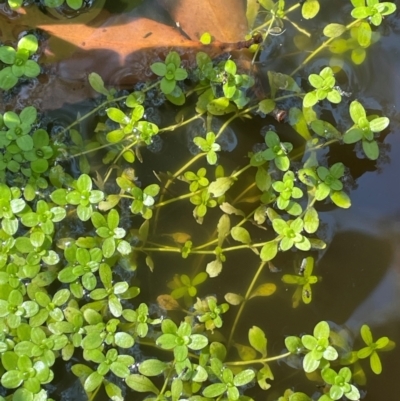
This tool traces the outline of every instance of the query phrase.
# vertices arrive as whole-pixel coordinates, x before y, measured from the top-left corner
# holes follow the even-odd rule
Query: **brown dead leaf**
[[[168,294],[164,294],[157,297],[157,302],[159,306],[163,309],[168,310],[173,310],[180,309],[180,306],[178,302]]]
[[[181,56],[185,67],[193,66],[198,51],[204,51],[213,58],[223,53],[233,50],[232,46],[216,41],[207,46],[184,37],[178,29],[139,15],[136,9],[128,13],[112,15],[105,11],[94,8],[93,15],[89,13],[65,20],[55,20],[44,14],[35,6],[30,6],[20,10],[23,14],[11,21],[0,12],[1,41],[14,39],[15,44],[16,34],[28,28],[38,28],[50,34],[41,62],[52,66],[45,84],[33,89],[26,98],[40,99],[39,109],[59,109],[65,103],[75,103],[96,95],[88,83],[88,73],[97,72],[103,79],[107,86],[115,86],[131,88],[134,83],[154,78],[149,66],[155,61],[164,60],[169,51],[176,50]],[[243,3],[239,0],[229,0],[229,19],[222,17],[226,14],[226,2],[212,2],[204,0],[190,5],[184,1],[178,1],[174,10],[185,24],[192,24],[189,14],[195,15],[196,26],[204,26],[204,30],[209,30],[209,24],[218,26],[221,34],[214,32],[215,36],[230,42],[242,39],[245,28],[242,24],[246,13],[235,3]]]
[[[237,42],[242,40],[248,31],[245,6],[243,0],[203,0],[199,1],[189,0],[157,0],[169,13],[174,21],[179,24],[183,31],[193,40],[199,40],[202,34],[206,32],[210,33],[214,39],[224,42]]]

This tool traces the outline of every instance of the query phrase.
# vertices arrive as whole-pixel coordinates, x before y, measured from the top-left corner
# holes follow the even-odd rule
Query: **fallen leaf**
[[[214,41],[209,45],[203,45],[199,42],[187,39],[177,27],[166,25],[140,15],[137,8],[125,14],[111,15],[100,6],[104,0],[99,0],[99,5],[88,12],[69,19],[57,20],[45,15],[34,5],[21,9],[18,17],[11,19],[0,12],[1,42],[11,41],[16,42],[17,34],[32,28],[38,28],[50,35],[44,47],[44,53],[40,61],[50,66],[46,83],[32,89],[20,102],[40,99],[40,109],[58,109],[65,103],[75,103],[96,96],[88,82],[88,73],[97,72],[108,86],[130,87],[137,82],[144,81],[154,77],[149,67],[153,62],[164,60],[169,51],[174,50],[180,53],[184,67],[194,66],[196,53],[203,50],[213,58],[223,53],[235,50],[235,45],[220,42],[236,42],[242,40],[247,29],[244,6],[242,0],[230,0],[228,6],[226,2],[213,2],[209,1],[195,2],[177,1],[175,7],[168,6],[173,19],[178,18],[184,26],[202,27],[220,40]],[[243,42],[236,47],[242,49]]]
[[[199,40],[203,33],[208,32],[214,38],[222,42],[237,42],[243,39],[247,32],[248,28],[246,16],[245,2],[241,0],[218,1],[212,0],[203,0],[199,1],[187,0],[157,0],[168,11],[172,18],[192,40]]]

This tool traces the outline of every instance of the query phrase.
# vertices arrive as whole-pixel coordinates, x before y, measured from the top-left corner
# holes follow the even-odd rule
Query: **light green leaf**
[[[303,368],[306,373],[310,373],[314,371],[319,367],[320,361],[318,360],[313,359],[312,354],[311,352],[310,352],[306,354],[303,360]]]
[[[225,294],[224,298],[229,304],[234,305],[238,305],[242,303],[244,299],[244,297],[238,294],[232,293],[228,293],[226,294]]]
[[[227,388],[226,384],[222,383],[215,383],[206,387],[203,391],[203,393],[204,397],[211,398],[217,397],[224,393],[227,389]]]
[[[318,101],[318,98],[315,91],[313,91],[306,94],[303,100],[303,107],[311,107],[315,105]]]
[[[369,125],[372,132],[377,133],[383,131],[389,124],[390,120],[386,117],[379,117],[370,121]]]
[[[244,228],[242,227],[236,226],[231,229],[231,235],[233,239],[237,241],[245,244],[249,244],[252,242],[251,239],[249,232]]]
[[[206,32],[202,34],[200,38],[200,42],[204,45],[207,45],[211,43],[211,38],[212,40],[210,33]]]
[[[260,296],[264,297],[265,296],[269,296],[276,292],[276,285],[273,283],[266,283],[259,285],[251,294],[249,298],[249,299]]]
[[[88,79],[91,86],[95,91],[106,96],[109,94],[109,91],[105,88],[103,79],[102,79],[100,75],[94,72],[93,72],[89,74]]]
[[[330,38],[335,38],[340,36],[346,31],[346,27],[344,25],[335,23],[331,23],[326,26],[325,27],[323,31],[324,35]]]
[[[265,334],[263,330],[256,326],[253,326],[249,331],[249,341],[252,347],[260,353],[261,353],[262,357],[265,358],[267,354],[267,340],[265,336]]]
[[[139,371],[142,375],[147,376],[157,376],[159,375],[167,368],[168,364],[157,359],[150,359],[143,361],[139,366]]]
[[[303,219],[304,223],[304,228],[307,233],[311,234],[316,232],[319,226],[319,218],[318,213],[314,207],[311,207],[307,209]]]
[[[267,242],[262,248],[260,254],[261,260],[265,262],[272,260],[276,255],[278,251],[278,242],[274,240]]]
[[[103,380],[103,376],[96,372],[97,371],[91,373],[84,383],[84,388],[86,392],[91,392],[95,390],[102,384]]]
[[[292,127],[296,130],[296,132],[300,134],[302,138],[303,138],[307,141],[311,140],[312,138],[308,128],[307,123],[302,112],[299,108],[295,107],[292,107],[289,112],[289,122]]]
[[[215,197],[219,197],[225,194],[232,185],[233,185],[234,179],[230,177],[222,177],[218,178],[210,184],[207,190],[211,194]]]
[[[302,10],[302,14],[303,18],[307,19],[311,19],[315,17],[318,13],[320,8],[319,1],[317,0],[307,0],[303,3]]]
[[[245,385],[249,383],[253,380],[255,376],[255,372],[254,371],[250,369],[246,369],[246,370],[240,372],[234,377],[233,384],[236,386],[241,386]]]
[[[276,105],[275,103],[276,102],[271,99],[265,99],[259,102],[259,111],[260,111],[265,114],[269,114],[270,113],[274,110]]]
[[[352,101],[352,102],[350,105],[350,110],[349,108],[351,118],[355,124],[358,124],[360,118],[364,118],[366,117],[366,113],[364,108],[359,101]]]
[[[128,386],[135,391],[140,392],[149,392],[153,393],[157,395],[159,394],[159,391],[157,387],[153,384],[151,380],[146,377],[139,374],[133,374],[129,376],[128,376],[125,381]]]
[[[377,142],[373,140],[374,141],[363,140],[362,143],[362,147],[365,154],[370,160],[377,160],[379,156],[379,148]]]

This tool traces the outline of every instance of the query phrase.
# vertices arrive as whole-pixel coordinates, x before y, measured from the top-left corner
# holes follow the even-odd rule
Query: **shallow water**
[[[281,270],[277,273],[263,272],[263,280],[276,283],[278,290],[272,297],[255,299],[245,310],[235,340],[247,344],[247,329],[255,324],[265,330],[269,343],[269,355],[279,354],[283,347],[283,336],[310,332],[319,320],[328,320],[355,330],[362,323],[369,323],[376,338],[385,335],[400,344],[400,258],[397,250],[400,246],[400,71],[400,11],[395,14],[383,23],[381,40],[367,49],[367,60],[360,66],[354,66],[347,58],[338,79],[342,89],[352,93],[346,103],[357,98],[369,110],[390,117],[391,123],[380,140],[381,156],[377,163],[358,158],[362,152],[354,152],[352,146],[336,146],[324,156],[331,163],[340,160],[349,168],[352,179],[348,184],[353,206],[348,210],[339,210],[333,206],[321,207],[321,217],[324,223],[322,238],[328,243],[327,249],[317,255],[315,273],[323,279],[314,289],[312,304],[291,309],[292,290],[280,282],[282,273],[293,273],[293,253],[281,255],[273,263]],[[157,150],[142,149],[142,157],[150,163],[137,166],[136,173],[144,185],[155,181],[152,171],[174,171],[191,157],[190,139],[202,128],[197,124],[164,134]],[[220,162],[228,172],[245,164],[244,158],[255,144],[263,141],[260,131],[267,125],[273,124],[284,137],[296,142],[298,137],[288,124],[279,125],[273,120],[256,118],[250,121],[232,123],[224,138],[227,153],[222,154]],[[188,273],[188,260],[194,264],[193,271],[202,270],[208,260],[201,258],[184,260],[172,255],[153,255],[156,271],[150,274],[145,266],[140,266],[136,279],[143,287],[141,301],[154,302],[158,294],[168,292],[166,284],[174,274]],[[152,238],[156,243],[165,241],[164,233],[189,232],[195,245],[207,242],[213,231],[219,214],[215,210],[208,213],[204,225],[197,225],[191,217],[192,204],[177,204],[170,205],[160,217],[157,234]],[[221,299],[226,292],[244,293],[250,280],[248,272],[257,268],[259,259],[247,249],[228,256],[221,275],[202,288],[201,296],[215,294]],[[400,353],[399,348],[382,355],[383,373],[375,377],[370,371],[367,363],[363,364],[367,373],[366,400],[398,400],[398,364]],[[296,32],[290,23],[285,23],[286,32],[276,37],[260,56],[262,81],[268,69],[289,74],[305,55],[285,56],[295,51],[291,38]],[[258,391],[253,394],[256,401],[263,399],[274,400],[288,387],[311,394],[316,391],[315,384],[304,380],[303,374],[281,364],[271,366],[276,379],[268,393]],[[300,19],[296,22],[311,28],[311,32],[319,32],[327,22],[349,21],[349,1],[334,1],[316,20],[306,23]],[[307,74],[317,71],[329,62],[330,54],[324,51],[297,74],[304,85]],[[56,383],[64,401],[83,396],[75,379],[71,377],[64,383]],[[55,125],[63,123],[78,110],[92,105],[81,104],[68,106],[68,111],[57,111],[49,114]],[[344,128],[349,121],[342,121],[343,107],[332,107],[331,114],[337,121],[339,130]],[[164,126],[172,120],[175,110],[165,106],[159,118]],[[232,324],[233,314],[223,318],[227,329]],[[90,132],[94,123],[90,122],[83,127]],[[252,172],[247,179],[249,183],[253,179]],[[254,236],[263,236],[254,229]],[[372,296],[377,287],[381,292]],[[67,389],[74,382],[73,389]]]

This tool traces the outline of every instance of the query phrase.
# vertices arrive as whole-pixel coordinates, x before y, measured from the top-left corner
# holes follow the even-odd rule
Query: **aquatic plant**
[[[109,399],[124,400],[128,388],[153,400],[252,400],[246,393],[251,385],[267,391],[271,386],[273,361],[292,359],[308,374],[314,373],[321,385],[317,400],[360,399],[359,386],[365,378],[358,361],[369,357],[372,371],[378,374],[383,370],[377,351],[390,350],[395,344],[385,336],[374,342],[369,326],[362,326],[361,336],[367,346],[358,350],[324,321],[316,323],[312,334],[282,338],[286,351],[270,357],[266,332],[256,325],[246,329],[248,345],[236,341],[237,329],[246,307],[256,298],[273,296],[277,285],[260,279],[277,255],[292,250],[302,259],[295,274],[282,274],[283,283],[297,285],[292,301],[294,307],[312,302],[311,285],[318,286],[313,253],[327,246],[319,236],[318,202],[322,202],[345,208],[352,206],[344,178],[349,174],[341,161],[330,164],[317,151],[334,145],[360,143],[367,158],[375,161],[379,156],[378,135],[389,126],[389,118],[368,114],[359,101],[351,101],[348,113],[354,124],[342,133],[334,126],[335,121],[324,121],[313,106],[343,103],[342,91],[336,85],[333,69],[328,66],[308,76],[312,91],[304,90],[295,79],[298,70],[344,34],[356,28],[358,44],[367,48],[371,22],[375,26],[396,9],[394,3],[352,1],[354,21],[348,25],[330,24],[323,30],[328,39],[290,75],[269,71],[268,76],[271,92],[267,98],[258,99],[251,93],[256,79],[247,71],[242,72],[233,58],[213,62],[207,54],[198,52],[194,71],[183,68],[179,54],[173,51],[150,66],[157,80],[139,85],[127,94],[106,87],[101,77],[93,72],[89,77],[90,84],[102,97],[99,105],[60,131],[50,133],[33,106],[0,115],[0,331],[1,383],[6,391],[0,400],[29,401],[52,400],[49,385],[57,376],[56,360],[64,360],[80,381],[88,399],[95,400],[103,386]],[[223,153],[223,135],[232,122],[241,118],[261,119],[276,114],[289,99],[289,123],[297,134],[290,143],[277,127],[266,129],[263,142],[250,152],[241,167],[233,171],[219,163]],[[137,177],[132,165],[142,162],[153,170],[151,156],[145,151],[159,136],[199,120],[205,126],[191,138],[195,152],[188,161],[175,154],[179,167],[174,171],[155,172],[153,179]],[[224,302],[205,287],[222,272],[230,254],[246,250],[258,257],[256,272],[246,271],[244,278],[250,281],[244,295],[228,292]],[[8,46],[0,46],[0,60],[6,64],[2,89],[11,89],[22,75],[33,77],[40,73],[28,59],[37,49],[37,39],[30,34],[18,42],[17,51]],[[214,232],[201,244],[189,234],[177,231],[161,240],[159,233],[163,212],[171,203],[189,204],[196,224],[209,223]],[[157,304],[139,297],[147,288],[136,283],[134,277],[146,265],[155,276],[159,271],[156,255],[174,255],[192,269],[179,275],[164,262],[162,268],[168,270],[170,294],[158,293]],[[301,5],[286,9],[284,1],[248,1],[248,14],[265,20],[252,31],[260,31],[265,41],[276,32],[285,17]],[[180,107],[190,95],[196,95],[194,113],[188,117],[184,110],[173,124],[162,126],[150,118],[154,96]],[[94,136],[87,137],[76,129],[81,121],[100,110]],[[317,14],[321,4],[315,0],[306,0],[302,6],[302,16],[308,20]],[[279,401],[305,401],[312,399],[304,393],[287,390]],[[249,208],[240,206],[240,202],[249,192],[254,196]],[[81,170],[76,174],[67,165],[74,159]],[[101,159],[101,167],[93,167],[94,160]],[[20,51],[22,62],[14,68]],[[73,8],[82,3],[66,1]],[[307,146],[296,146],[298,138]],[[222,116],[220,126],[214,124]]]
[[[24,76],[30,78],[37,77],[40,73],[40,68],[37,62],[29,58],[38,50],[38,40],[34,35],[30,34],[20,39],[17,45],[17,49],[15,49],[10,46],[0,46],[0,61],[6,65],[0,72],[0,89],[8,90],[14,87],[17,83],[19,78]]]

